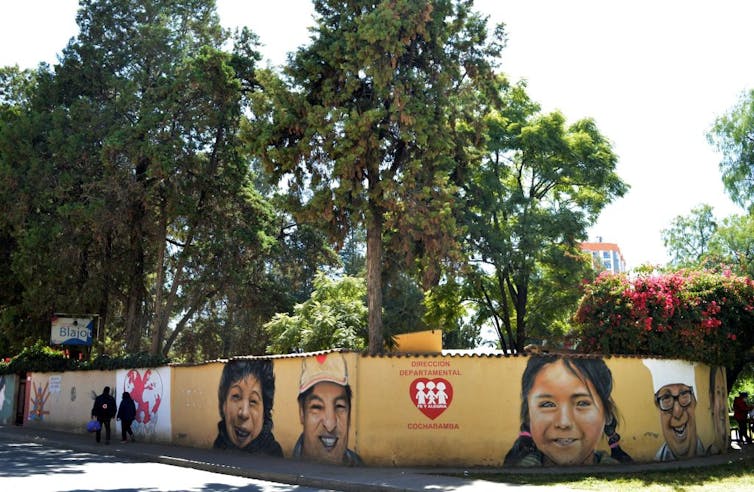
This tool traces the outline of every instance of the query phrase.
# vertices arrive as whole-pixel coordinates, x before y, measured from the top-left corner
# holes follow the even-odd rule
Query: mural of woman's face
[[[697,431],[695,421],[695,414],[696,400],[690,387],[684,384],[669,384],[660,388],[657,392],[657,397],[666,399],[670,402],[667,411],[660,410],[660,417],[662,432],[667,444],[674,456],[678,458],[693,457],[696,453]]]
[[[223,415],[228,437],[236,447],[242,448],[248,445],[261,433],[264,419],[264,404],[263,404],[261,383],[255,376],[251,375],[235,382],[230,386],[223,404]]]
[[[595,449],[604,431],[606,417],[605,412],[592,383],[576,376],[561,359],[543,367],[536,376],[532,387],[527,397],[529,412],[530,431],[537,448],[552,462],[559,465],[572,465],[589,464],[593,462]]]

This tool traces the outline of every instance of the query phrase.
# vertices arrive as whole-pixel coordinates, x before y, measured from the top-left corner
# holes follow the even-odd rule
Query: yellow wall
[[[394,336],[394,340],[396,345],[396,352],[407,353],[440,353],[442,350],[442,332],[439,330],[426,330],[424,331],[401,334]]]
[[[361,411],[356,414],[356,421],[359,432],[359,452],[365,462],[380,465],[434,464],[441,465],[474,463],[481,466],[501,464],[505,447],[513,443],[518,430],[519,392],[515,382],[519,380],[526,360],[522,358],[500,359],[496,357],[455,357],[427,356],[423,357],[364,357],[359,362],[358,395]],[[436,379],[441,378],[448,381],[453,389],[453,396],[447,409],[433,419],[421,413],[410,396],[411,385],[417,378]]]
[[[358,453],[367,465],[394,466],[502,466],[504,457],[519,435],[521,400],[521,378],[529,357],[508,357],[484,355],[389,355],[372,357],[350,352],[343,352],[353,395],[348,447]],[[174,366],[169,368],[166,397],[170,399],[168,417],[169,439],[180,445],[208,448],[214,443],[220,418],[217,392],[224,361],[192,366]],[[635,461],[650,462],[664,441],[658,410],[654,402],[653,376],[639,357],[611,357],[604,359],[614,378],[612,396],[620,417],[617,431],[622,437],[620,445]],[[35,389],[43,396],[42,415],[34,417],[25,424],[82,432],[89,417],[94,398],[106,384],[116,389],[116,371],[79,371],[62,373],[34,373],[30,375],[31,395],[29,409],[39,402]],[[272,357],[275,379],[275,397],[272,415],[275,435],[286,457],[290,456],[302,429],[297,400],[303,360],[315,356],[311,354]],[[697,432],[705,448],[719,441],[713,424],[710,392],[710,367],[703,364],[693,366]],[[447,384],[448,399],[442,409],[421,411],[417,404],[414,391],[416,382]],[[604,435],[596,449],[610,451]]]
[[[655,406],[653,396],[651,374],[642,363],[640,358],[606,358],[605,362],[613,375],[613,399],[617,407],[619,416],[619,423],[618,432],[621,436],[621,445],[636,461],[652,461],[656,451],[664,440],[661,432],[658,411]]]
[[[275,401],[272,414],[273,422],[273,433],[283,449],[284,456],[289,457],[301,431],[297,399],[301,368],[301,358],[297,357],[274,359],[274,370],[276,383],[275,394]]]
[[[75,432],[83,432],[90,417],[95,397],[100,394],[105,386],[115,387],[115,371],[73,371],[61,373],[29,373],[30,400],[27,404],[29,412],[27,420],[24,425],[35,426],[48,425],[55,428]],[[37,411],[35,416],[35,407]]]
[[[521,401],[521,377],[527,362],[528,357],[450,356],[435,355],[414,357],[364,357],[359,360],[358,397],[361,412],[356,414],[358,433],[358,451],[367,463],[386,466],[442,465],[469,466],[501,466],[505,455],[513,444],[519,433]],[[613,398],[620,418],[617,431],[621,436],[620,446],[636,461],[648,462],[653,460],[657,451],[665,441],[660,424],[660,413],[655,405],[651,373],[643,364],[641,358],[614,357],[604,359],[613,376]],[[443,378],[452,384],[454,394],[448,408],[433,419],[419,411],[409,395],[410,387],[415,380],[422,377],[430,379]],[[694,391],[697,397],[696,414],[697,433],[706,448],[715,442],[709,393],[709,366],[696,363]],[[597,450],[609,452],[608,440],[603,436]]]
[[[220,375],[224,364],[219,362],[193,366],[182,366],[174,367],[172,373],[172,402],[171,409],[173,442],[186,446],[205,448],[211,447],[217,434],[217,424],[220,420],[217,394]]]

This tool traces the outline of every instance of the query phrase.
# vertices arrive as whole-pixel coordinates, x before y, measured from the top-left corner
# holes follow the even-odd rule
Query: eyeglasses
[[[679,405],[682,408],[688,407],[692,402],[694,398],[693,388],[688,388],[690,389],[680,391],[677,396],[668,392],[658,396],[655,399],[657,406],[663,411],[671,411],[676,401]]]

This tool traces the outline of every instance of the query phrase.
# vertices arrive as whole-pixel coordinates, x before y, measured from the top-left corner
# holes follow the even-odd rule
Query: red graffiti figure
[[[154,380],[160,377],[150,369],[145,370],[143,377],[137,369],[132,369],[127,373],[126,380],[127,382],[126,387],[135,403],[137,408],[136,415],[136,421],[142,424],[146,425],[156,418],[161,402],[162,396],[161,394],[162,388],[161,382]]]

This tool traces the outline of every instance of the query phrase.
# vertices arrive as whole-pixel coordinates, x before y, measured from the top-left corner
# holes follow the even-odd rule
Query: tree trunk
[[[141,351],[142,335],[145,327],[144,322],[144,305],[146,300],[145,277],[145,253],[146,233],[148,229],[145,224],[147,215],[146,211],[147,184],[146,177],[149,166],[149,159],[141,158],[137,161],[134,171],[134,179],[129,197],[127,226],[130,233],[129,238],[130,270],[128,278],[129,284],[126,305],[125,331],[126,339],[126,350],[130,353],[136,353]]]
[[[526,318],[527,310],[528,284],[522,281],[517,287],[517,291],[518,295],[515,299],[516,321],[517,326],[516,333],[517,338],[516,343],[516,350],[520,353],[522,352],[526,342],[527,334]]]
[[[172,346],[189,321],[197,311],[216,295],[217,291],[213,289],[209,292],[207,292],[195,297],[191,303],[190,308],[178,322],[170,335],[168,336],[162,349],[163,356],[167,357]],[[223,357],[225,358],[227,354],[224,352]],[[233,315],[230,313],[229,317]]]
[[[100,354],[104,353],[105,329],[109,320],[110,288],[112,281],[112,277],[111,270],[113,262],[112,251],[112,231],[106,235],[102,254],[103,272],[102,293],[99,307],[97,313],[99,315],[97,328],[96,339],[98,349]],[[89,355],[91,355],[91,347],[89,347]]]
[[[382,303],[382,240],[383,218],[376,206],[370,206],[370,216],[367,220],[367,290],[368,312],[368,331],[369,335],[368,352],[373,355],[382,352],[383,348]]]
[[[128,280],[128,290],[126,304],[125,332],[126,344],[126,350],[130,353],[138,353],[141,349],[144,294],[144,258],[142,225],[140,220],[134,220],[131,227],[130,252],[131,259]],[[134,204],[134,208],[139,208],[138,204]]]
[[[754,362],[754,357],[749,356],[745,356],[740,358],[736,357],[737,362],[731,367],[725,367],[726,372],[727,388],[728,393],[730,393],[738,377],[744,370],[748,364]]]
[[[167,246],[167,230],[166,207],[165,200],[161,198],[160,207],[160,214],[158,226],[159,236],[156,240],[158,248],[155,264],[156,277],[155,288],[154,313],[151,346],[150,353],[154,355],[160,354],[164,337],[163,318],[165,315],[163,305],[163,299],[165,272],[165,254]]]
[[[509,348],[513,354],[516,352],[515,341],[511,321],[510,307],[508,301],[506,285],[508,282],[508,269],[504,267],[501,269],[497,264],[496,267],[498,287],[500,294],[500,301],[503,312],[502,321],[506,331],[508,342],[506,347],[501,337],[501,348],[505,349]]]
[[[167,200],[164,186],[160,189],[159,248],[158,260],[156,265],[157,275],[154,326],[152,337],[151,353],[156,355],[167,351],[169,347],[162,349],[171,315],[177,296],[179,287],[182,287],[187,258],[191,252],[195,228],[197,223],[201,218],[207,195],[207,189],[201,188],[197,201],[197,210],[194,216],[189,219],[188,232],[182,251],[178,254],[178,261],[173,272],[171,287],[167,295],[164,294],[165,272],[165,257],[167,246],[167,230],[168,226],[167,207]],[[206,176],[213,176],[219,166],[218,155],[225,133],[224,128],[220,127],[216,129],[215,141]]]

